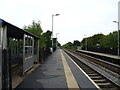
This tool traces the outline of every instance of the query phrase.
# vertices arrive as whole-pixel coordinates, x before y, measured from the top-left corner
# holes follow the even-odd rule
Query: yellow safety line
[[[76,63],[76,61],[75,63],[71,57],[67,55],[68,54],[63,51],[73,63],[77,66],[80,71],[82,71],[83,74],[93,83],[98,90],[101,90],[99,86],[86,74]]]
[[[61,53],[62,61],[65,73],[66,81],[67,81],[67,85],[70,90],[73,89],[77,88],[78,90],[79,88],[79,87],[75,79],[69,66],[61,50],[60,49]]]

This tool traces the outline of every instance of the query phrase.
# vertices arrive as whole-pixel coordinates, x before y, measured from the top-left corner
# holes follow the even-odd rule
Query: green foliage
[[[80,46],[80,42],[78,40],[74,40],[73,45],[76,46]]]
[[[39,44],[41,45],[39,45],[41,48],[46,47],[51,47],[51,36],[52,32],[48,30],[47,32],[43,33],[43,31],[40,24],[40,21],[36,22],[33,20],[32,25],[26,26],[24,26],[24,30],[25,30],[33,34],[38,36],[39,37],[40,37],[39,43],[40,42]]]
[[[61,45],[58,41],[58,47],[61,47]]]
[[[47,41],[45,36],[42,34],[41,37],[40,41],[39,39],[40,44],[39,45],[41,48],[46,47],[46,41]]]
[[[94,36],[87,38],[87,42],[89,47],[97,47],[98,43],[100,46],[102,45],[101,40],[103,39],[104,35],[102,34],[95,34]]]
[[[73,50],[76,50],[77,48],[78,47],[74,46],[74,44],[70,42],[69,42],[65,44],[61,47]]]
[[[116,31],[112,33],[111,33],[107,36],[108,42],[109,47],[117,48],[118,40],[118,32]]]
[[[23,27],[23,29],[27,31],[32,33],[33,34],[38,36],[39,37],[40,37],[43,31],[40,24],[40,21],[36,22],[33,20],[32,25],[26,26]]]
[[[52,46],[51,43],[52,43],[51,38],[52,32],[48,30],[48,31],[42,34],[41,37],[40,41],[41,45],[39,46],[44,47],[51,47]]]
[[[97,45],[99,44],[99,47],[107,48],[117,48],[117,44],[118,38],[117,39],[118,35],[118,32],[116,31],[113,32],[107,35],[101,34],[96,34],[91,37],[88,37],[87,40],[87,46],[90,47],[98,47]],[[85,47],[86,40],[85,42],[85,39],[87,38],[84,38],[81,42],[81,46]]]
[[[118,42],[118,31],[115,31],[111,33],[107,35],[106,35],[99,33],[101,34],[96,34],[90,37],[84,38],[83,39],[80,43],[78,40],[75,40],[73,43],[73,44],[70,42],[69,42],[62,46],[65,48],[72,49],[76,49],[78,45],[79,46],[80,44],[80,46],[85,48],[86,46],[86,39],[87,41],[87,47],[90,48],[99,48],[97,47],[102,48],[117,48]]]

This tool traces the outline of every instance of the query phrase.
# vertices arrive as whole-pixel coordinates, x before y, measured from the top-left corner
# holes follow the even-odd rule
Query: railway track
[[[111,74],[115,75],[116,77],[120,78],[120,66],[116,64],[114,64],[115,63],[109,62],[109,61],[106,61],[106,57],[104,61],[104,58],[100,59],[92,56],[89,56],[90,55],[83,54],[78,52],[70,51],[84,58],[88,59],[89,60],[92,62],[96,63],[96,64],[99,64],[100,66],[104,67],[106,70],[109,70],[108,72],[110,73],[109,71],[112,71]],[[116,61],[116,63],[119,61]],[[102,57],[102,56],[101,56]]]
[[[86,55],[92,56],[93,57],[98,58],[105,61],[118,65],[120,65],[120,58],[114,58],[104,55],[106,56],[100,56],[102,55],[97,53],[91,52],[87,51],[89,52],[85,51],[75,51],[81,53],[82,53]]]
[[[111,63],[104,64],[100,62],[102,61],[100,61],[95,58],[90,57],[79,53],[78,52],[70,51],[63,49],[77,64],[80,68],[82,68],[85,73],[101,88],[99,89],[105,89],[116,90],[120,90],[120,75],[118,71],[115,72],[114,68],[115,69],[119,70],[117,69],[119,69],[119,65],[118,67],[116,66],[113,65],[115,64],[109,64]],[[109,70],[107,67],[111,68],[109,67],[113,68]],[[101,64],[103,64],[102,67]]]

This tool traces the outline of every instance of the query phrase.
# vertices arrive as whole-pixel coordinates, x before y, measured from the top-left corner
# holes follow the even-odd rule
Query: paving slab
[[[22,88],[36,90],[44,90],[48,89],[55,90],[61,89],[60,90],[64,89],[62,90],[68,90],[68,87],[70,87],[68,83],[68,80],[66,76],[68,76],[70,78],[74,77],[76,79],[72,81],[74,82],[69,82],[72,83],[77,82],[78,86],[78,88],[72,90],[87,89],[89,88],[97,90],[95,86],[93,84],[84,74],[66,54],[61,50],[59,49],[57,50],[46,59],[44,63],[34,70],[22,83],[18,85],[16,89],[17,89],[17,90]],[[65,65],[64,63],[65,61],[67,63],[66,65],[68,66],[67,68],[70,67],[70,69],[72,73],[73,75],[70,76],[69,74],[65,72],[65,69],[68,70]],[[63,56],[64,57],[64,61],[63,63]],[[66,75],[67,74],[69,75]]]
[[[44,63],[45,64],[40,65],[36,70],[35,68],[35,72],[34,70],[31,75],[30,75],[19,85],[18,85],[16,89],[19,88],[67,88],[66,80],[63,66],[61,58],[60,51],[58,50],[56,50],[53,54],[48,57]]]

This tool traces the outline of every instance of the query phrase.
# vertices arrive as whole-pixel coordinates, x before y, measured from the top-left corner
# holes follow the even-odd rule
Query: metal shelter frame
[[[17,27],[7,22],[2,19],[0,19],[0,89],[7,88],[11,88],[11,52],[10,50],[11,48],[9,44],[10,44],[10,40],[16,41],[18,43],[17,46],[18,46],[16,50],[18,54],[19,51],[17,50],[21,49],[19,46],[19,41],[22,40],[23,40],[22,43],[23,44],[22,49],[21,52],[22,50],[22,54],[23,70],[23,74],[25,74],[25,72],[29,70],[33,66],[34,62],[38,63],[39,61],[39,39],[41,39],[37,36],[32,34]],[[34,45],[35,40],[37,43],[37,45]],[[35,51],[35,48],[36,48],[37,51]],[[34,47],[35,46],[36,46],[38,47]],[[35,52],[37,53],[34,53]]]

